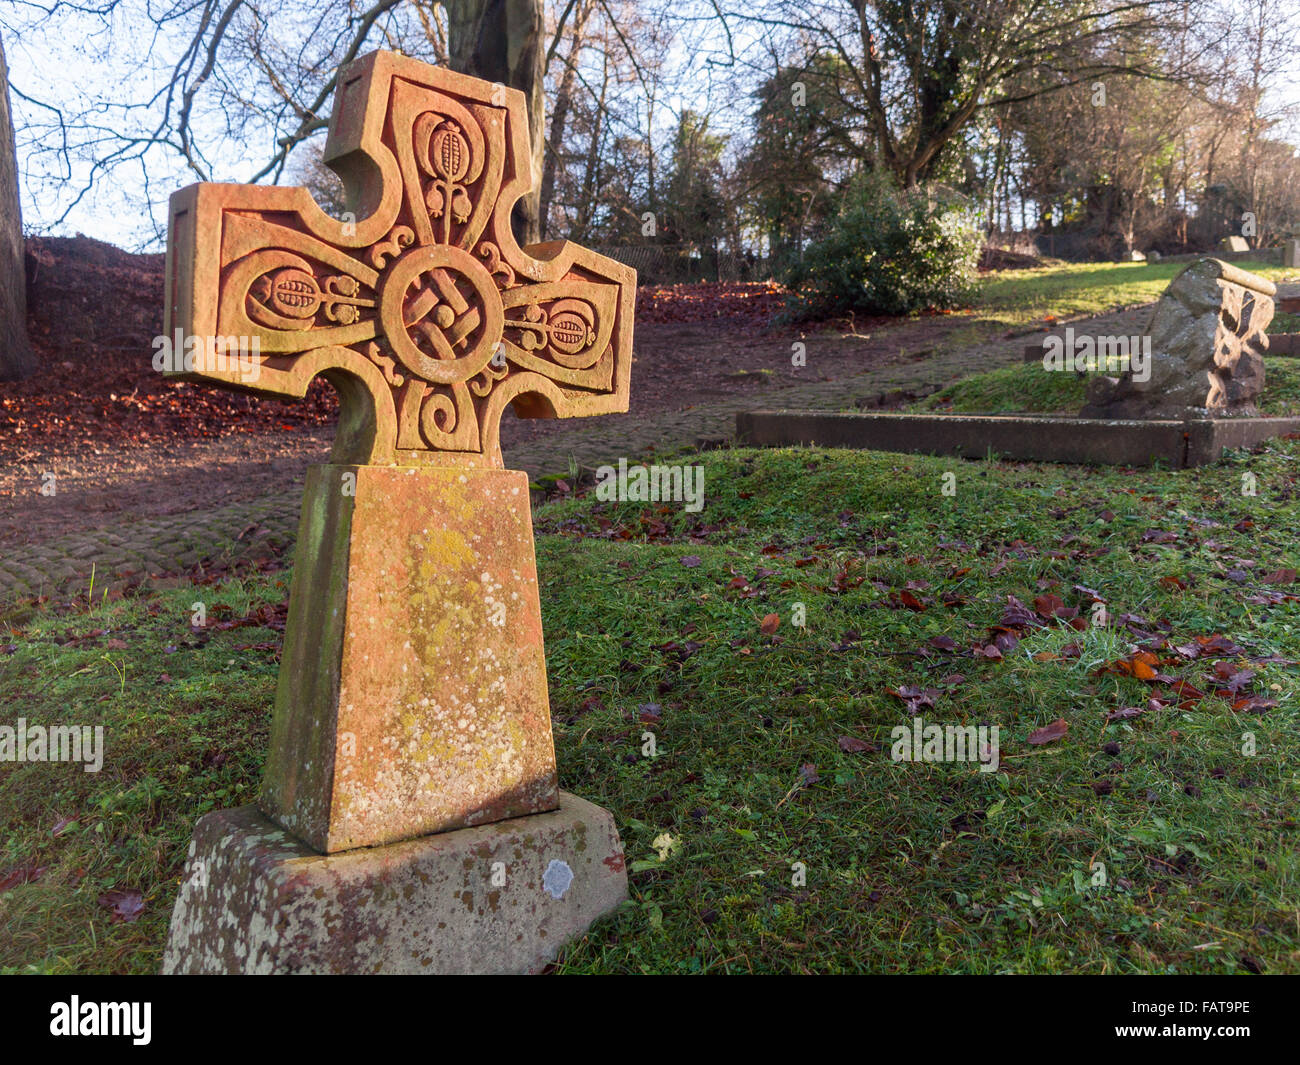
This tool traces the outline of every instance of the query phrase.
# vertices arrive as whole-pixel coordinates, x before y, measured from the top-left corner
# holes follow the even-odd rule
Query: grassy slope
[[[1027,270],[1006,271],[982,277],[976,308],[1008,324],[1037,323],[1048,317],[1063,319],[1079,315],[1095,315],[1120,307],[1152,302],[1157,299],[1175,275],[1188,266],[1187,262],[1159,262],[1155,263],[1064,263]],[[1295,274],[1295,270],[1268,264],[1244,261],[1233,264],[1274,281]]]
[[[1054,413],[1058,412],[1077,413],[1085,400],[1086,378],[1073,373],[1045,372],[1040,363],[998,369],[963,379],[913,405],[916,410],[962,413]],[[1263,413],[1277,415],[1300,413],[1300,360],[1284,356],[1265,359],[1266,389],[1259,406]]]
[[[1175,274],[1189,263],[1057,263],[1033,269],[981,274],[970,309],[953,314],[961,322],[938,347],[947,352],[1006,338],[1008,331],[1017,336],[1053,322],[1100,314],[1157,300]],[[1277,281],[1297,273],[1278,266],[1254,262],[1234,264]],[[1285,316],[1274,330],[1287,331]]]
[[[566,971],[920,970],[1122,972],[1239,970],[1243,956],[1271,971],[1300,971],[1294,836],[1300,742],[1292,667],[1261,662],[1254,687],[1281,705],[1262,713],[1235,712],[1218,696],[1107,726],[1103,714],[1122,705],[1146,706],[1150,685],[1092,670],[1128,650],[1134,637],[1124,628],[1038,630],[999,662],[972,655],[1012,593],[1028,603],[1045,589],[1086,608],[1076,582],[1099,590],[1115,618],[1129,611],[1170,625],[1174,643],[1218,632],[1237,638],[1249,656],[1300,656],[1300,608],[1249,602],[1264,571],[1296,565],[1298,441],[1203,469],[1175,474],[978,463],[868,453],[714,452],[703,458],[709,505],[698,517],[649,504],[552,503],[537,515],[552,705],[563,786],[614,810],[633,866],[631,902],[564,958]],[[0,894],[0,966],[23,971],[146,971],[157,965],[191,824],[204,810],[248,801],[256,785],[274,684],[273,632],[246,627],[190,633],[190,603],[224,601],[236,617],[284,596],[282,573],[66,613],[36,612],[0,641],[0,721],[105,723],[110,757],[98,776],[67,766],[0,766],[0,874],[27,861],[47,868],[35,881]],[[888,730],[910,716],[890,687],[941,688],[929,721],[1001,724],[1004,772],[891,762]],[[145,912],[137,923],[114,923],[96,898],[124,886],[144,891]],[[1071,725],[1067,739],[1041,748],[1027,745],[1028,732],[1061,716]],[[1203,661],[1162,667],[1206,687]],[[923,611],[884,605],[910,582]],[[877,752],[845,753],[842,735],[881,745]],[[659,757],[641,756],[643,731],[656,732]],[[775,637],[758,632],[767,612],[782,617]],[[838,593],[831,589],[842,572],[866,582]],[[1258,497],[1240,495],[1245,471],[1258,477]],[[647,702],[662,708],[658,725],[638,720]],[[1081,660],[1052,657],[1070,641],[1081,645]],[[806,863],[807,886],[791,884],[793,862]],[[940,652],[926,641],[950,635],[958,651]],[[940,492],[944,472],[957,473],[955,497]],[[791,626],[793,604],[805,604],[807,627]],[[800,766],[812,764],[819,781],[801,788]],[[1174,532],[1170,543],[1143,537],[1150,528]],[[1253,758],[1240,753],[1246,731],[1259,746]],[[678,849],[658,860],[665,832]],[[1099,861],[1107,883],[1090,885]]]

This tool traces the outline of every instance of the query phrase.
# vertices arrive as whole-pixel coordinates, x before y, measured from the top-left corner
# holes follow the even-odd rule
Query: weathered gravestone
[[[1216,259],[1201,259],[1174,277],[1156,305],[1148,330],[1151,341],[1151,360],[1139,381],[1131,369],[1119,378],[1099,376],[1091,380],[1082,417],[1130,419],[1257,415],[1255,403],[1264,386],[1263,352],[1268,348],[1267,328],[1274,314],[1275,285],[1263,278]]]
[[[355,221],[333,221],[304,189],[198,184],[172,196],[167,269],[167,330],[207,340],[188,377],[232,388],[299,398],[318,375],[338,388],[342,410],[331,461],[308,472],[261,806],[207,815],[198,823],[165,954],[165,972],[407,972],[532,970],[627,895],[621,846],[609,813],[557,790],[527,477],[500,467],[499,422],[507,404],[523,417],[565,417],[627,410],[636,273],[567,241],[518,248],[510,230],[511,207],[531,186],[528,127],[521,93],[380,51],[341,71],[325,155],[359,206]]]

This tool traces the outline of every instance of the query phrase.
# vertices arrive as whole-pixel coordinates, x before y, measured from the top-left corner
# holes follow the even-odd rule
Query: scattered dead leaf
[[[1059,718],[1049,724],[1033,731],[1028,737],[1027,742],[1032,745],[1039,746],[1059,740],[1067,735],[1069,725],[1063,718]]]

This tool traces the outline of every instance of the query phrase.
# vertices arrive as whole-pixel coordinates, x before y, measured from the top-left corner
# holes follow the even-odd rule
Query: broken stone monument
[[[1240,416],[1256,416],[1255,401],[1264,386],[1263,354],[1268,348],[1267,328],[1273,316],[1276,287],[1265,279],[1219,260],[1206,258],[1193,263],[1173,279],[1157,303],[1147,330],[1151,338],[1150,373],[1146,380],[1136,380],[1132,370],[1119,377],[1096,376],[1091,381],[1081,418],[1140,419]]]
[[[318,375],[338,389],[341,411],[331,460],[307,475],[268,757],[258,806],[207,814],[197,824],[164,958],[164,972],[533,972],[627,896],[621,843],[609,812],[557,789],[527,475],[502,468],[498,426],[507,404],[523,417],[570,417],[628,410],[635,271],[567,241],[518,248],[510,227],[511,208],[532,185],[527,117],[520,92],[379,51],[341,71],[324,159],[344,178],[356,214],[330,219],[303,189],[198,183],[172,196],[167,258],[166,333],[186,340],[185,378],[273,396],[301,398]]]

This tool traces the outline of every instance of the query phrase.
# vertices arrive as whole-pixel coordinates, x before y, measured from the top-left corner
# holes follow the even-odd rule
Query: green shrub
[[[967,200],[948,190],[935,187],[899,191],[884,172],[868,172],[856,178],[825,235],[805,249],[802,259],[789,268],[785,280],[792,293],[788,311],[796,318],[814,318],[851,312],[895,315],[960,305],[970,297],[982,238]]]

